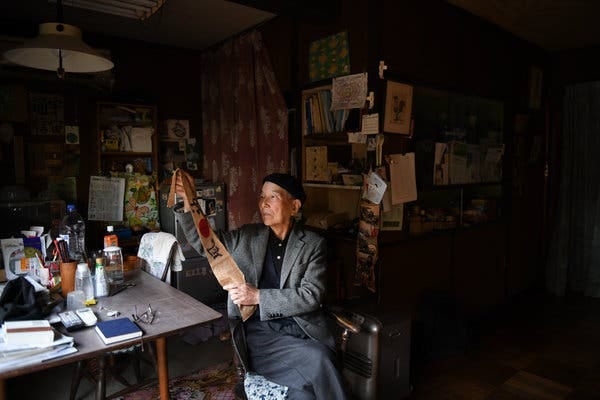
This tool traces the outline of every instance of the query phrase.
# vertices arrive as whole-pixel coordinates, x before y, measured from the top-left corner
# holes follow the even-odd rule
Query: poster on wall
[[[30,93],[30,113],[31,135],[50,136],[62,136],[65,134],[64,111],[64,100],[63,96],[51,94],[37,93]]]
[[[310,81],[313,82],[350,73],[349,51],[348,32],[344,31],[327,37],[311,42],[309,46],[309,73]]]
[[[384,122],[384,132],[410,135],[413,91],[413,86],[388,80],[386,86]]]

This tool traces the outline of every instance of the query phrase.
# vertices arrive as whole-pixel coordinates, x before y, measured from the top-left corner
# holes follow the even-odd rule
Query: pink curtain
[[[263,45],[260,33],[253,31],[228,41],[214,50],[205,52],[202,57],[201,88],[203,133],[203,177],[215,182],[224,181],[227,187],[228,229],[234,229],[246,223],[260,221],[257,204],[263,177],[272,172],[286,172],[288,168],[288,122],[285,101],[276,81],[266,49]]]

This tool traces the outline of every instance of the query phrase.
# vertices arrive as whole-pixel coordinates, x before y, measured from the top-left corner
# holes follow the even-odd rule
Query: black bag
[[[6,321],[11,321],[41,319],[43,316],[42,308],[38,301],[34,286],[23,276],[19,277],[7,283],[0,297],[0,325]]]

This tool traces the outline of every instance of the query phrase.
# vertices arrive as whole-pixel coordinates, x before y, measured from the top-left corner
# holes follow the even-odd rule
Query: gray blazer
[[[333,348],[335,344],[329,328],[330,320],[322,309],[326,287],[327,248],[325,240],[315,232],[305,230],[301,224],[295,223],[289,237],[282,266],[279,289],[261,289],[259,309],[261,321],[287,317],[292,317],[308,336]],[[269,228],[263,224],[250,224],[233,231],[220,233],[219,237],[243,273],[247,282],[258,287],[264,263],[269,235]],[[192,247],[203,255],[203,249],[190,213],[175,213]],[[240,317],[239,309],[228,296],[228,318]]]

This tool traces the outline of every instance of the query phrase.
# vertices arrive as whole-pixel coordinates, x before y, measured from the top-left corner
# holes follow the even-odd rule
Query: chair
[[[248,365],[241,360],[247,360],[245,345],[241,320],[239,319],[230,319],[230,323],[234,353],[234,362],[236,366],[240,383],[236,386],[235,395],[237,400],[286,400],[288,388],[270,381],[264,377],[260,375],[244,369],[244,365]],[[351,365],[354,361],[345,359],[348,340],[351,334],[359,334],[363,328],[363,325],[367,319],[363,316],[359,314],[349,312],[339,307],[327,307],[327,312],[337,323],[340,328],[340,334],[338,340],[338,347],[342,365],[346,368],[349,360]],[[370,370],[368,374],[373,376],[377,376],[377,363],[372,361],[369,365]],[[363,363],[368,358],[365,354],[363,357],[359,357]],[[234,345],[236,342],[242,344],[241,349]]]
[[[163,232],[150,232],[143,235],[141,239],[137,255],[138,259],[142,260],[142,269],[165,282],[170,283],[169,271],[182,271],[182,265],[181,261],[185,259],[175,236],[169,233]]]
[[[140,387],[142,383],[140,364],[144,362],[151,363],[157,372],[157,366],[154,348],[152,343],[145,342],[128,348],[106,353],[107,359],[80,361],[77,365],[71,385],[70,400],[74,400],[81,380],[84,376],[96,383],[99,378],[103,379],[106,375],[112,377],[126,388],[113,395],[117,396]],[[169,270],[181,270],[183,255],[176,239],[173,235],[165,232],[150,232],[142,235],[137,255],[141,263],[141,269],[165,282],[170,282]],[[126,379],[115,366],[115,357],[124,355],[129,356],[137,383],[133,384]],[[146,350],[150,356],[150,361],[142,355]]]

